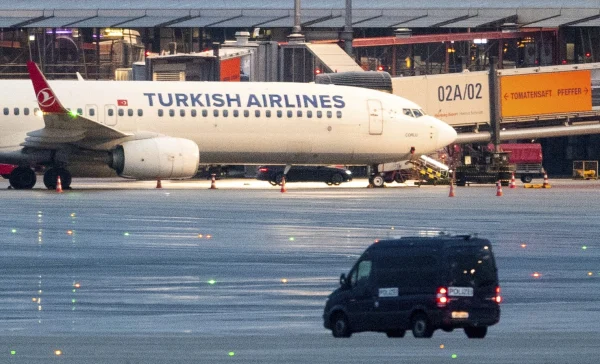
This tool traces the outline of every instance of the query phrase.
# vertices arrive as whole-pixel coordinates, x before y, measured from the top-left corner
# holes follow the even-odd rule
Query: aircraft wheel
[[[49,189],[56,189],[57,181],[57,177],[60,176],[61,180],[61,184],[63,189],[70,189],[70,185],[72,181],[72,177],[69,171],[64,168],[49,168],[44,174],[44,182],[45,186]]]
[[[16,167],[11,173],[9,179],[10,185],[15,189],[32,189],[36,182],[36,177],[35,173],[31,168],[27,167]]]

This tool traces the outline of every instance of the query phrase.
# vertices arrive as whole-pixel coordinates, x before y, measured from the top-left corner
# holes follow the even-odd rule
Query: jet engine
[[[137,179],[170,179],[191,178],[196,174],[199,164],[199,149],[196,143],[188,139],[169,137],[156,137],[156,138],[128,141],[118,146],[113,150],[110,165],[121,177]]]

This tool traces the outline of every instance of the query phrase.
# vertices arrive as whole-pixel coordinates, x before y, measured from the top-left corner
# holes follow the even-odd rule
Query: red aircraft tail
[[[35,62],[29,61],[28,60],[27,65],[31,81],[32,81],[38,104],[42,112],[47,113],[69,113],[62,105],[49,85],[46,79]]]

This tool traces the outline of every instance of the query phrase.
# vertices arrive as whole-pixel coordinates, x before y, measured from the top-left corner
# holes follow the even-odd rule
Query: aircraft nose
[[[444,122],[438,119],[434,119],[435,121],[438,132],[438,149],[442,148],[447,146],[455,141],[457,137],[457,133],[455,129],[451,126]]]

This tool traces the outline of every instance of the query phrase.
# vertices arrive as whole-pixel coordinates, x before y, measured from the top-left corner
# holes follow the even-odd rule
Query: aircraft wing
[[[118,130],[91,120],[68,110],[62,105],[53,91],[39,68],[35,63],[30,61],[27,65],[40,110],[43,112],[43,116],[45,128],[30,132],[22,146],[41,148],[47,148],[54,149],[66,144],[83,144],[90,145],[103,143],[112,140],[131,136],[132,134],[122,132]]]

